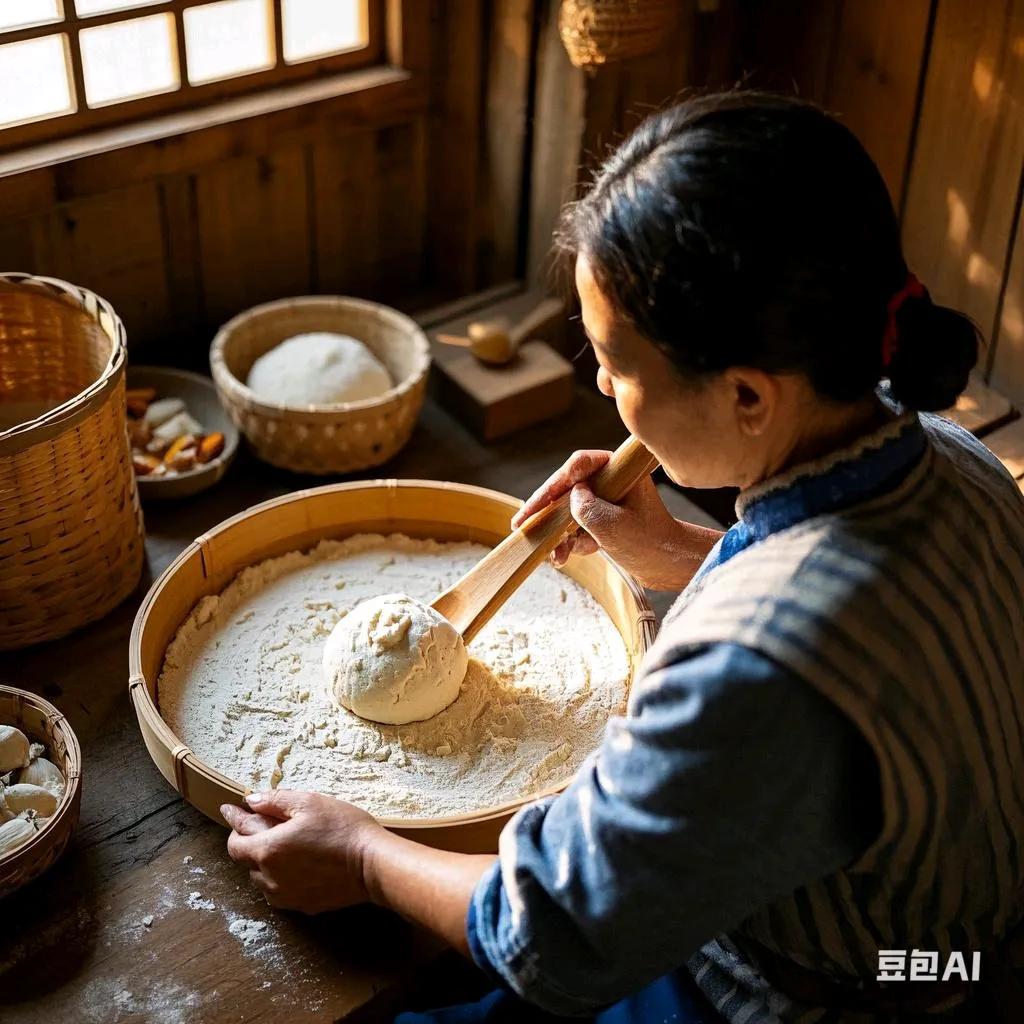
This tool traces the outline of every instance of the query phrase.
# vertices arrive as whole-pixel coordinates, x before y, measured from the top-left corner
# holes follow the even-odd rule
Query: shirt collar
[[[842,509],[883,493],[895,487],[918,462],[926,449],[926,436],[916,413],[907,413],[895,418],[846,447],[835,451],[822,458],[799,464],[771,478],[740,492],[736,502],[736,514],[753,541],[813,517]]]

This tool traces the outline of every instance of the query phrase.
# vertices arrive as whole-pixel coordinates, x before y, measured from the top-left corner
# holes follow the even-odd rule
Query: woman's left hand
[[[272,906],[313,914],[366,902],[369,898],[364,879],[364,852],[367,844],[382,828],[367,812],[335,798],[317,794],[277,789],[267,793],[250,794],[245,801],[255,814],[233,805],[223,805],[220,811],[233,830],[226,844],[230,857],[250,868],[250,876]]]

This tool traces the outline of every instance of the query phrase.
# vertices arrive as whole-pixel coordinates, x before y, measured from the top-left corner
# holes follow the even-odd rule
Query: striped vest
[[[943,419],[921,416],[929,444],[922,459],[895,490],[840,512],[815,517],[767,537],[696,579],[673,608],[649,658],[666,660],[704,643],[741,643],[777,661],[835,703],[863,733],[878,758],[882,804],[881,832],[856,862],[754,912],[736,931],[709,944],[691,959],[689,968],[725,1020],[738,1024],[774,1021],[891,1020],[897,1017],[838,1013],[789,998],[772,974],[771,962],[793,964],[850,986],[876,979],[879,949],[936,950],[943,966],[951,952],[989,951],[1024,914],[1024,842],[1024,501],[1014,481],[978,441]]]

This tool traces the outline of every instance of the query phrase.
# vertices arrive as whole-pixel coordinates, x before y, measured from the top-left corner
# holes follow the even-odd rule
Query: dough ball
[[[430,719],[457,699],[469,662],[463,638],[446,618],[430,607],[401,593],[364,600],[337,623],[327,641],[322,662],[328,689],[339,704],[363,718],[386,724],[402,724]]]
[[[386,368],[363,343],[349,336],[330,333],[309,333],[295,336],[284,341],[256,360],[248,374],[247,385],[260,399],[280,405],[297,406],[325,405],[377,398],[394,385]]]

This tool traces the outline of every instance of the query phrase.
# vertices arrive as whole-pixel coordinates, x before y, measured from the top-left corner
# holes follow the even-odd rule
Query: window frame
[[[272,92],[275,88],[314,81],[388,63],[390,34],[393,29],[391,18],[399,15],[401,6],[389,0],[367,0],[367,45],[358,49],[289,64],[284,61],[283,46],[282,0],[269,0],[273,15],[275,63],[274,67],[196,86],[188,82],[185,53],[184,10],[203,6],[214,0],[163,0],[140,8],[84,17],[77,16],[73,0],[62,0],[63,19],[0,32],[0,45],[55,35],[67,37],[66,51],[75,110],[0,129],[0,153],[8,153],[33,145],[57,142],[98,130],[136,124],[156,116],[197,110],[239,97]],[[178,65],[181,81],[177,89],[93,107],[86,106],[79,34],[82,30],[112,24],[120,24],[165,13],[174,17]]]

